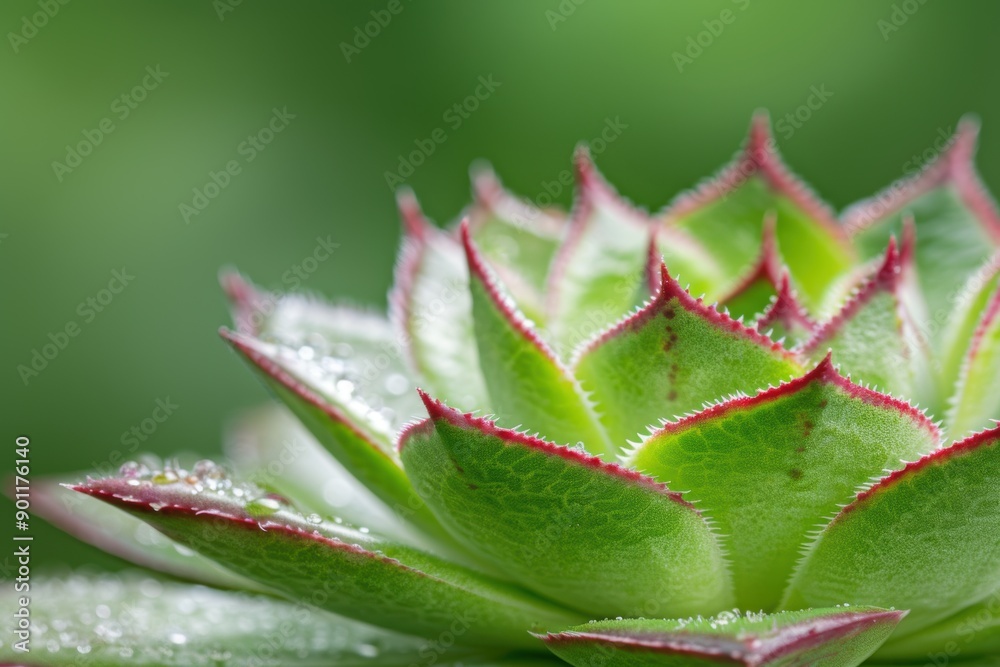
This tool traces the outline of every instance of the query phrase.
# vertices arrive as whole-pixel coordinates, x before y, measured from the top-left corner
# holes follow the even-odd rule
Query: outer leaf
[[[777,295],[761,316],[756,320],[756,328],[773,340],[786,340],[787,345],[792,346],[800,344],[811,338],[815,331],[816,325],[799,303],[791,287],[789,276],[786,271],[782,276],[779,285]]]
[[[433,226],[425,219],[412,193],[404,189],[398,198],[406,234],[397,264],[394,285],[390,294],[391,317],[397,329],[400,341],[404,342],[412,365],[434,391],[466,409],[478,409],[487,404],[487,394],[480,368],[473,328],[471,305],[468,293],[468,276],[460,244]]]
[[[935,448],[940,434],[927,419],[908,405],[853,384],[839,375],[828,357],[807,375],[750,398],[737,398],[675,423],[668,423],[644,442],[631,458],[632,466],[676,487],[687,489],[686,498],[698,504],[713,520],[724,537],[723,544],[731,555],[738,607],[745,609],[770,609],[776,606],[808,533],[814,529],[817,517],[829,516],[852,497],[852,490],[886,469],[898,468],[902,459],[913,460]]]
[[[809,548],[790,585],[783,607],[787,609],[828,605],[840,600],[910,609],[911,613],[900,628],[900,637],[944,619],[1000,588],[1000,431],[994,428],[927,456],[886,477],[842,510]]]
[[[256,496],[255,490],[239,488],[223,495],[201,491],[184,480],[168,484],[110,478],[86,482],[74,488],[135,514],[168,536],[236,572],[295,599],[346,616],[407,633],[435,637],[459,621],[468,626],[459,643],[511,647],[533,647],[526,630],[566,623],[573,615],[484,576],[413,549],[372,537],[366,530],[306,519],[273,498]]]
[[[943,621],[897,641],[890,639],[875,655],[876,660],[897,661],[930,659],[939,663],[943,661],[961,660],[964,667],[968,659],[992,654],[1000,661],[1000,593],[993,593],[988,599],[973,605]]]
[[[32,509],[62,530],[119,558],[179,578],[220,588],[266,591],[266,587],[260,586],[223,568],[216,563],[172,541],[142,521],[89,497],[70,492],[55,481],[43,479],[32,479]]]
[[[661,265],[659,290],[655,299],[638,312],[602,335],[582,351],[573,371],[596,401],[604,423],[614,442],[624,444],[651,425],[658,425],[662,419],[699,409],[703,404],[738,391],[751,391],[777,383],[801,372],[796,359],[778,344],[694,299],[668,274],[665,266]]]
[[[633,307],[636,290],[640,283],[647,254],[651,226],[646,216],[625,203],[598,173],[586,149],[580,147],[575,154],[578,191],[567,238],[555,258],[548,287],[551,337],[560,353],[565,357],[578,345],[606,326],[616,321]]]
[[[732,279],[741,274],[760,252],[762,235],[761,226],[766,214],[773,212],[777,219],[777,237],[789,264],[795,283],[800,286],[806,305],[817,306],[829,282],[850,266],[853,253],[832,212],[789,172],[777,153],[767,114],[758,114],[753,121],[746,144],[733,161],[716,178],[677,198],[664,215],[666,223],[686,230],[703,243],[723,263]]]
[[[223,330],[221,334],[248,363],[271,391],[285,403],[327,450],[353,475],[402,517],[410,519],[432,532],[439,530],[399,465],[391,444],[391,436],[385,424],[374,420],[372,412],[364,402],[355,398],[346,386],[341,385],[337,374],[316,374],[322,367],[304,360],[293,350]]]
[[[352,524],[366,526],[378,533],[393,536],[394,540],[414,546],[430,545],[434,543],[417,533],[398,513],[394,513],[335,460],[284,406],[272,404],[241,415],[228,429],[224,449],[234,464],[239,477],[266,489],[275,491],[292,501],[301,510],[326,516],[334,515]],[[120,512],[114,513],[120,516],[127,516]]]
[[[407,367],[401,340],[384,316],[349,306],[329,304],[313,297],[296,294],[277,294],[261,291],[238,274],[226,273],[220,279],[233,304],[235,329],[245,335],[284,345],[297,351],[302,360],[336,368],[354,384],[354,393],[364,396],[367,403],[395,430],[420,412],[421,407],[414,391],[415,384]]]
[[[469,215],[470,227],[475,242],[509,287],[519,305],[533,320],[544,321],[544,295],[550,264],[566,232],[566,219],[550,211],[541,210],[530,203],[507,193],[490,168],[476,170],[473,176],[475,204]]]
[[[490,397],[489,407],[505,422],[512,425],[525,425],[537,430],[547,438],[563,443],[582,443],[591,451],[606,453],[610,450],[606,436],[576,383],[531,325],[514,307],[492,275],[477,247],[471,241],[468,224],[462,224],[462,235],[470,268],[475,332],[481,361]]]
[[[861,286],[836,315],[819,327],[804,347],[804,353],[816,360],[821,359],[831,349],[835,350],[841,367],[854,379],[896,395],[913,397],[915,391],[918,348],[913,342],[914,334],[902,302],[901,279],[904,269],[904,254],[898,250],[894,239],[891,239],[883,261],[878,271]]]
[[[843,215],[845,227],[852,235],[864,258],[878,257],[890,237],[900,233],[905,213],[912,213],[918,232],[916,259],[922,290],[926,298],[931,319],[938,322],[946,321],[953,309],[951,297],[992,253],[1000,242],[1000,215],[972,165],[979,124],[970,118],[962,120],[948,148],[919,175],[896,183],[870,199],[852,206]]]
[[[405,466],[430,507],[453,535],[488,560],[545,596],[594,615],[704,613],[730,604],[731,593],[721,551],[706,522],[692,506],[648,478],[570,449],[495,426],[493,422],[464,415],[425,397],[431,419],[409,428],[399,442]]]
[[[993,296],[976,330],[964,364],[953,408],[948,416],[948,432],[953,439],[958,439],[973,431],[986,427],[1000,418],[1000,289]]]
[[[581,667],[593,665],[598,660],[609,667],[718,667],[729,665],[744,667],[853,667],[862,663],[891,633],[905,613],[867,607],[845,607],[781,613],[772,615],[756,614],[742,618],[730,613],[710,619],[666,620],[625,620],[594,622],[544,637],[549,649],[572,664]]]
[[[102,575],[31,582],[31,653],[16,652],[11,645],[17,620],[12,614],[3,613],[3,633],[0,639],[0,663],[61,667],[97,666],[206,667],[223,664],[268,666],[295,665],[314,666],[335,664],[351,667],[405,664],[418,656],[425,642],[342,619],[308,607],[259,596],[159,581],[134,575]],[[9,585],[0,595],[4,609],[14,609],[17,595]]]

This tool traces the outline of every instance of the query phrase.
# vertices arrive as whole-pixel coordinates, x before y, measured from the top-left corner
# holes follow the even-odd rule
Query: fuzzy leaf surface
[[[515,309],[471,239],[468,225],[463,225],[462,232],[470,268],[475,332],[481,362],[490,398],[488,408],[509,426],[530,426],[547,438],[563,444],[583,443],[591,452],[607,453],[609,449],[606,436],[576,382],[522,314]]]
[[[965,662],[968,658],[992,655],[1000,659],[1000,593],[993,593],[986,599],[942,621],[896,641],[890,639],[875,655],[875,660],[924,662],[930,656],[944,656]]]
[[[971,432],[987,427],[1000,418],[1000,289],[992,297],[975,332],[961,373],[954,405],[948,416],[948,432],[953,439],[959,439]]]
[[[721,550],[706,522],[692,506],[650,479],[585,454],[494,426],[492,422],[460,413],[426,398],[430,419],[408,429],[400,443],[406,469],[441,522],[460,541],[537,592],[594,616],[706,613],[731,603],[731,594]]]
[[[139,666],[158,667],[215,667],[223,663],[269,667],[293,664],[314,667],[333,664],[354,667],[405,664],[417,656],[424,641],[359,624],[312,608],[262,596],[166,582],[132,573],[123,575],[74,576],[32,582],[32,632],[30,653],[15,652],[11,646],[15,620],[11,614],[3,614],[3,636],[0,640],[0,662],[7,664],[59,667],[77,667],[83,664],[99,667]],[[0,598],[5,609],[15,609],[15,593],[7,586]]]
[[[841,667],[854,667],[862,663],[892,632],[904,613],[875,608],[843,607],[771,614],[756,614],[737,618],[731,613],[707,619],[666,620],[660,619],[629,619],[592,622],[558,633],[550,633],[544,639],[551,651],[576,667],[586,667],[598,660],[609,667]]]
[[[736,158],[717,178],[702,185],[694,192],[683,195],[666,211],[666,223],[688,232],[702,243],[726,268],[730,279],[739,277],[761,252],[763,220],[770,215],[775,216],[777,239],[806,305],[814,306],[819,303],[829,283],[850,266],[853,254],[831,211],[788,171],[777,154],[766,115],[754,118],[746,144]]]
[[[731,559],[738,607],[745,609],[774,609],[780,600],[782,591],[818,518],[834,515],[842,504],[852,499],[855,488],[886,470],[898,468],[901,460],[913,460],[935,448],[940,434],[927,419],[907,405],[850,383],[836,372],[828,357],[807,375],[751,398],[738,398],[663,428],[652,435],[631,457],[632,466],[676,488],[686,489],[685,498],[707,513],[717,525]]]
[[[1000,429],[992,429],[940,450],[886,477],[842,510],[809,547],[794,575],[782,608],[792,609],[833,604],[850,600],[852,604],[872,604],[910,610],[910,615],[900,627],[900,637],[944,619],[1000,587]]]
[[[468,273],[461,247],[454,238],[439,230],[426,220],[412,194],[404,191],[398,199],[404,223],[405,236],[396,268],[394,283],[390,296],[391,318],[397,330],[397,338],[406,345],[407,356],[420,377],[437,393],[465,409],[478,409],[486,405],[488,396],[480,369],[473,327]]]
[[[462,644],[529,648],[536,645],[526,631],[569,622],[577,616],[492,579],[417,550],[374,537],[365,529],[305,518],[289,506],[247,490],[241,495],[199,491],[183,480],[170,484],[130,484],[128,480],[109,478],[80,484],[74,488],[130,512],[176,541],[238,573],[296,600],[365,622],[424,637],[436,637],[458,620],[469,626],[457,641]]]
[[[656,298],[640,311],[604,334],[585,349],[576,364],[574,373],[596,401],[602,420],[615,444],[622,446],[662,420],[700,409],[704,404],[740,391],[749,392],[780,382],[802,372],[797,360],[779,345],[695,300],[667,272],[661,264],[659,291]]]
[[[576,347],[602,328],[615,322],[633,307],[636,288],[641,284],[651,230],[648,219],[625,203],[597,172],[586,151],[580,150],[575,157],[578,191],[567,237],[554,260],[548,289],[550,320],[549,326],[557,351],[565,358]]]

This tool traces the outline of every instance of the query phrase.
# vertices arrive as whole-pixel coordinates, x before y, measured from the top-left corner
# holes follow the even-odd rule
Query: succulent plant
[[[64,489],[49,483],[35,503],[50,520],[118,555],[173,576],[173,581],[134,575],[65,578],[35,585],[33,652],[18,654],[5,633],[0,659],[40,665],[201,664],[488,665],[496,664],[830,666],[869,664],[1000,665],[1000,427],[1000,238],[1000,216],[971,164],[978,127],[967,119],[930,167],[837,216],[785,168],[777,154],[766,117],[757,116],[743,150],[719,174],[652,216],[627,203],[599,175],[584,147],[575,153],[576,200],[570,213],[541,209],[506,192],[488,169],[474,174],[475,202],[461,223],[445,231],[427,222],[409,191],[398,197],[405,230],[388,317],[299,294],[270,294],[232,272],[223,276],[236,324],[221,335],[281,402],[238,419],[227,442],[228,463],[134,462]]]

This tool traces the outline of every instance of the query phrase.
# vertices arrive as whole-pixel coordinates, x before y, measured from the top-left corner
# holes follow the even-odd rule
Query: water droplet
[[[322,522],[322,518],[319,514],[311,513],[306,518],[307,522],[314,524],[318,524]]]
[[[314,348],[307,345],[298,348],[298,354],[299,358],[305,361],[309,361],[313,360],[316,355]]]
[[[363,657],[369,658],[373,658],[377,656],[379,651],[377,647],[371,644],[361,644],[357,646],[357,653]]]
[[[245,510],[251,517],[258,518],[269,516],[273,514],[282,508],[282,504],[278,499],[270,496],[260,498],[249,501],[245,506]]]
[[[178,476],[172,469],[166,469],[160,472],[159,472],[152,477],[152,481],[156,484],[171,484],[178,481]]]
[[[140,479],[149,475],[150,471],[148,467],[143,464],[136,461],[128,461],[121,465],[119,469],[119,476],[128,479]]]
[[[184,634],[180,633],[171,633],[168,638],[170,642],[176,645],[182,645],[187,642],[187,638]]]

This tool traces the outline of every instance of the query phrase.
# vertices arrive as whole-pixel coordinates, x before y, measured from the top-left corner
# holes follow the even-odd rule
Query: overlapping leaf
[[[550,650],[576,667],[588,667],[597,663],[611,667],[789,667],[797,666],[824,667],[854,667],[860,664],[889,636],[905,613],[869,607],[844,607],[741,617],[729,612],[713,618],[680,620],[630,619],[595,622],[558,633],[551,633],[544,638]]]
[[[468,224],[464,223],[461,231],[469,265],[475,335],[490,401],[485,405],[509,426],[529,426],[547,438],[563,444],[580,443],[591,451],[606,454],[611,450],[607,438],[578,385],[534,328],[515,307],[498,282],[471,238]]]
[[[827,605],[850,600],[852,604],[869,604],[912,610],[900,629],[901,637],[946,618],[1000,587],[1000,428],[984,432],[927,456],[880,481],[842,510],[811,545],[798,568],[782,607],[792,609]]]
[[[593,615],[682,615],[711,612],[732,602],[723,554],[707,523],[692,506],[650,479],[580,452],[495,426],[492,422],[459,413],[427,398],[430,419],[406,430],[400,445],[407,470],[429,506],[453,535],[485,558],[543,595]]]
[[[904,216],[911,214],[917,227],[916,259],[922,291],[927,301],[929,318],[939,325],[947,321],[954,308],[954,296],[978,267],[991,256],[1000,242],[1000,213],[981,183],[973,165],[978,123],[971,119],[963,119],[946,149],[920,174],[894,183],[884,191],[851,207],[843,215],[844,224],[864,258],[878,257],[890,237],[901,233]]]
[[[575,615],[504,584],[422,552],[372,536],[366,527],[352,528],[316,517],[303,517],[279,499],[248,487],[234,486],[220,493],[185,477],[165,482],[156,479],[112,478],[88,481],[73,488],[133,513],[174,540],[240,574],[296,600],[356,619],[411,634],[435,637],[459,620],[468,627],[457,641],[463,644],[529,648],[535,644],[525,631],[572,623]]]
[[[586,150],[580,148],[575,155],[578,193],[566,240],[555,257],[547,289],[550,319],[548,326],[557,351],[565,358],[578,345],[603,328],[619,319],[633,307],[636,291],[641,283],[652,226],[646,216],[624,203],[598,173]]]
[[[677,198],[664,214],[665,224],[684,229],[706,246],[725,266],[731,280],[741,275],[760,253],[763,221],[768,213],[776,215],[778,240],[806,304],[813,306],[819,304],[830,282],[850,266],[854,254],[831,210],[790,173],[779,158],[766,114],[754,117],[746,144],[731,164],[724,168],[718,177]]]
[[[745,609],[773,609],[777,604],[804,542],[820,517],[829,516],[852,497],[853,490],[871,478],[931,451],[938,443],[938,430],[921,414],[905,404],[855,385],[838,374],[828,357],[802,377],[751,398],[737,398],[675,423],[669,423],[648,438],[629,459],[632,466],[687,492],[684,497],[706,511],[718,527],[731,558],[738,606]]]
[[[766,337],[694,299],[668,274],[665,266],[661,265],[659,290],[656,297],[645,307],[601,336],[584,349],[576,363],[574,372],[595,400],[603,421],[614,442],[622,446],[664,419],[700,409],[703,404],[737,392],[749,392],[778,383],[800,372],[801,368],[793,355]]]
[[[992,296],[973,335],[972,342],[965,359],[953,407],[948,416],[948,432],[953,439],[960,439],[970,432],[984,428],[1000,419],[1000,289]]]

